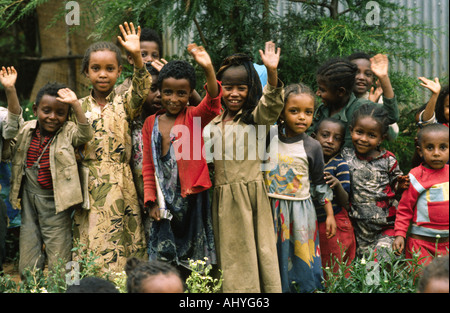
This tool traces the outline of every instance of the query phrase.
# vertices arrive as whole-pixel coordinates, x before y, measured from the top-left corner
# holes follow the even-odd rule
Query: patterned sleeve
[[[391,186],[394,186],[395,182],[396,183],[398,176],[402,176],[404,174],[403,173],[400,168],[397,160],[395,155],[389,152],[388,160],[389,172],[389,182]]]
[[[124,93],[124,105],[127,115],[130,120],[133,120],[142,113],[142,106],[148,95],[152,82],[152,78],[145,66],[139,69],[135,68],[130,88]]]

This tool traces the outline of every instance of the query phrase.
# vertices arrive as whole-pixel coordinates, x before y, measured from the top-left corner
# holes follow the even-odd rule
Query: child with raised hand
[[[143,62],[140,49],[140,26],[136,30],[133,24],[125,23],[119,26],[122,35],[117,39],[133,59],[134,71],[131,87],[124,94],[116,94],[113,89],[122,69],[120,48],[110,42],[97,42],[88,47],[82,62],[82,71],[89,79],[93,86],[90,95],[80,100],[83,108],[94,132],[94,138],[83,148],[81,166],[89,171],[88,182],[89,208],[76,210],[74,217],[74,236],[80,243],[82,248],[92,250],[97,257],[96,262],[101,265],[103,271],[122,271],[128,257],[145,257],[145,243],[141,213],[130,167],[131,149],[130,122],[141,113],[143,104],[151,87],[151,78]]]
[[[67,262],[71,260],[72,238],[72,222],[71,215],[74,207],[83,201],[75,153],[75,148],[88,142],[92,137],[92,131],[79,102],[74,92],[60,84],[50,83],[40,89],[33,105],[33,111],[37,119],[23,123],[16,137],[13,141],[10,201],[14,207],[21,207],[21,224],[19,244],[20,255],[19,262],[19,271],[22,275],[26,268],[33,268],[44,269],[46,255],[48,260],[48,266],[51,271],[59,258]],[[15,84],[17,73],[14,69],[6,74],[2,71],[0,81],[4,84],[8,78],[11,85]],[[17,94],[7,93],[8,103],[17,102]],[[76,118],[76,123],[67,120],[71,108]]]
[[[295,84],[285,87],[284,108],[280,116],[277,134],[272,138],[278,145],[278,157],[269,159],[269,165],[265,174],[266,183],[274,217],[275,230],[277,235],[277,247],[282,287],[282,292],[311,292],[322,289],[323,275],[319,244],[319,234],[315,209],[311,194],[316,198],[319,204],[323,206],[326,212],[326,238],[329,239],[335,235],[336,228],[331,201],[333,197],[332,191],[324,179],[324,165],[322,149],[318,141],[312,138],[305,133],[312,122],[314,111],[315,97],[313,92],[306,86],[302,84]]]
[[[15,83],[17,78],[17,72],[13,66],[5,68],[4,65],[0,70],[0,84],[3,85],[8,101],[8,108],[0,107],[0,161],[10,156],[2,154],[4,145],[8,145],[10,140],[14,138],[19,128],[19,124],[23,123],[22,113],[15,87]],[[6,237],[8,225],[7,205],[4,200],[0,196],[0,273],[3,269],[2,265],[6,256]],[[0,190],[2,190],[2,195],[9,196],[9,186],[4,186],[10,179],[10,175],[5,175],[3,183],[3,187],[0,183]],[[7,165],[3,161],[0,166]]]
[[[395,240],[392,245],[395,252],[399,254],[405,251],[405,258],[411,259],[414,253],[419,253],[419,264],[429,264],[436,255],[448,254],[449,246],[449,197],[448,193],[449,187],[449,136],[448,127],[441,124],[431,124],[422,128],[418,134],[418,152],[423,161],[421,165],[412,169],[409,173],[410,186],[403,194],[399,203],[395,223]],[[407,233],[410,228],[410,232],[407,239]]]
[[[349,56],[348,59],[353,63],[357,65],[358,69],[356,76],[354,91],[357,98],[362,98],[367,99],[373,102],[382,104],[384,97],[392,98],[394,97],[394,93],[388,73],[388,64],[389,64],[387,55],[383,54],[378,54],[372,57],[365,53],[358,52]],[[394,140],[397,138],[399,130],[397,123],[394,123],[390,125],[387,138],[389,140]],[[377,73],[382,76],[376,76],[375,73]]]
[[[308,135],[316,131],[318,123],[323,119],[327,117],[332,117],[343,121],[346,125],[346,133],[344,139],[344,147],[351,147],[352,143],[351,136],[348,125],[352,118],[354,112],[363,104],[370,104],[382,107],[387,111],[388,123],[392,124],[397,122],[399,118],[399,113],[396,99],[392,91],[392,87],[388,88],[384,91],[384,104],[376,104],[369,100],[361,98],[357,98],[353,92],[358,66],[346,59],[339,58],[335,58],[329,60],[318,69],[317,76],[318,89],[316,93],[322,100],[314,115],[313,123],[308,132]],[[371,59],[371,71],[382,81],[389,82],[387,57],[380,57]]]
[[[270,125],[274,124],[283,108],[283,85],[278,78],[277,69],[280,58],[280,49],[272,42],[266,42],[265,50],[260,50],[260,55],[268,73],[268,83],[263,90],[251,58],[243,54],[231,55],[224,60],[217,74],[217,78],[222,81],[223,91],[222,101],[225,111],[210,123],[211,135],[210,144],[214,151],[214,184],[212,210],[215,240],[219,258],[219,265],[223,273],[223,292],[281,292],[281,287],[276,248],[276,239],[273,226],[273,219],[261,168],[262,157],[257,152],[262,144],[265,148],[265,141],[261,144],[255,138],[265,137],[269,131]],[[254,135],[253,140],[249,136],[249,132]],[[244,137],[248,137],[246,145]]]
[[[209,55],[201,45],[189,44],[188,51],[203,69],[207,80],[205,97],[198,106],[188,106],[188,100],[196,85],[195,69],[187,61],[175,60],[165,64],[158,76],[158,84],[161,94],[161,103],[164,108],[146,119],[143,129],[143,143],[144,147],[143,162],[144,194],[145,205],[149,215],[154,219],[150,231],[149,254],[150,260],[158,259],[173,263],[182,271],[189,266],[189,259],[197,260],[207,257],[210,263],[216,263],[215,251],[208,191],[211,186],[207,164],[202,152],[203,146],[202,130],[220,111],[221,88],[217,81],[213,65]]]
[[[349,215],[353,222],[357,246],[356,255],[361,257],[372,249],[381,257],[385,257],[392,245],[394,238],[394,227],[396,208],[396,198],[400,196],[405,187],[405,181],[394,154],[379,147],[386,137],[390,120],[385,110],[374,105],[364,104],[354,112],[350,125],[350,129],[353,148],[343,148],[342,155],[347,162],[350,170],[351,178],[350,208]]]
[[[419,120],[418,124],[420,128],[421,127],[434,123],[439,123],[443,124],[448,127],[449,117],[449,97],[448,86],[441,89],[441,85],[437,76],[434,80],[430,80],[424,77],[418,77],[422,81],[420,85],[430,90],[432,94],[423,111],[419,115]],[[439,114],[439,120],[437,119]]]
[[[326,118],[321,121],[315,134],[313,134],[315,139],[318,140],[322,147],[325,164],[324,169],[324,177],[327,183],[333,191],[333,199],[332,204],[334,216],[336,223],[336,236],[330,238],[326,238],[326,224],[324,223],[326,215],[325,210],[320,206],[316,207],[317,218],[319,223],[319,230],[320,246],[322,262],[323,267],[330,267],[335,258],[341,262],[350,264],[355,256],[356,246],[354,230],[348,215],[349,206],[350,180],[350,174],[348,165],[341,155],[341,148],[344,140],[345,130],[345,125],[342,121],[331,118]],[[334,271],[338,271],[338,264],[335,263]]]

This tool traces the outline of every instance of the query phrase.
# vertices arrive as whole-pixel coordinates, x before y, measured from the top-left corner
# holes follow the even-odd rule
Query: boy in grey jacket
[[[12,163],[10,200],[13,206],[21,207],[22,226],[20,231],[19,248],[20,253],[19,270],[22,275],[24,269],[34,267],[44,269],[46,254],[50,271],[59,258],[67,262],[71,260],[72,238],[72,227],[71,214],[73,207],[83,201],[77,163],[75,155],[75,148],[88,142],[93,137],[93,130],[87,120],[75,93],[61,84],[49,83],[38,92],[33,108],[37,120],[28,121],[21,126],[15,139],[12,150]],[[74,112],[77,120],[77,124],[67,120],[71,108]],[[7,97],[9,103],[17,100]],[[45,243],[45,255],[41,250]]]

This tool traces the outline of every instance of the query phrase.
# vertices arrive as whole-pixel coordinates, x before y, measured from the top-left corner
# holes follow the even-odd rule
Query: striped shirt
[[[349,168],[347,163],[339,153],[332,158],[325,164],[324,171],[329,173],[335,177],[339,180],[342,186],[347,193],[350,193],[350,177]],[[316,209],[317,218],[320,223],[326,220],[326,213],[322,205]],[[332,202],[334,215],[338,214],[342,209],[336,202],[336,197],[334,197]]]
[[[43,153],[43,150],[46,146],[53,136],[44,136],[41,145],[41,139],[42,137],[38,127],[33,135],[27,154],[27,158],[26,165],[29,169],[39,158],[42,153],[43,154],[39,162],[38,175],[38,182],[43,189],[53,189],[52,176],[51,176],[49,155],[50,147],[47,147]]]

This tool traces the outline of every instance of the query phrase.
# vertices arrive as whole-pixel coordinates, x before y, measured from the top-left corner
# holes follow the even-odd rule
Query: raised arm
[[[390,80],[388,73],[389,63],[387,55],[382,54],[378,54],[370,59],[371,63],[371,68],[373,72],[379,79],[381,88],[382,88],[384,97],[390,99],[394,98],[394,92]]]
[[[124,22],[124,25],[119,25],[120,30],[122,34],[123,38],[120,36],[118,36],[118,40],[121,44],[129,53],[133,60],[135,68],[142,68],[144,65],[140,49],[140,39],[141,29],[139,25],[136,33],[133,23],[128,24],[127,22]]]
[[[427,104],[422,116],[422,121],[426,122],[433,118],[433,117],[435,113],[435,108],[438,97],[441,90],[441,86],[437,77],[433,81],[428,79],[424,77],[417,78],[423,82],[420,85],[428,89],[432,92],[432,94]]]
[[[206,50],[205,50],[203,46],[198,46],[194,43],[188,45],[188,52],[192,55],[195,60],[204,70],[207,82],[207,90],[210,97],[214,98],[219,95],[219,88],[217,82],[215,71],[210,57]]]
[[[5,68],[4,65],[0,71],[0,82],[3,86],[6,94],[8,106],[8,110],[12,113],[17,115],[21,114],[21,109],[16,90],[15,85],[17,78],[17,72],[13,66]]]
[[[272,87],[277,87],[278,83],[278,66],[280,58],[281,48],[279,47],[275,50],[275,44],[271,40],[265,43],[265,51],[259,50],[259,52],[263,63],[267,69],[268,82]]]

